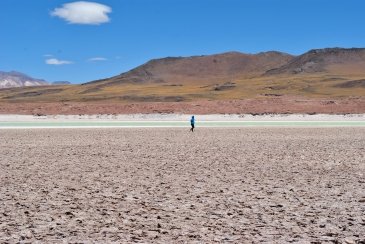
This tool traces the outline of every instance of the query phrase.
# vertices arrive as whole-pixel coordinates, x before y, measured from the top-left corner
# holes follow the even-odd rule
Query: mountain
[[[279,67],[287,63],[294,58],[293,56],[285,53],[271,51],[254,54],[245,54],[237,52],[231,52],[215,55],[184,57],[170,57],[152,60],[130,71],[108,79],[90,82],[87,84],[101,83],[105,86],[130,83],[134,84],[155,83],[177,83],[181,84],[188,83],[192,83],[219,82],[224,81],[228,82],[237,77],[246,77],[259,75],[270,69]]]
[[[365,48],[326,48],[311,50],[299,56],[273,51],[251,54],[232,52],[212,55],[185,57],[170,57],[152,60],[129,71],[110,78],[90,82],[79,85],[66,85],[16,88],[0,91],[0,102],[91,102],[124,103],[129,104],[145,102],[183,102],[235,100],[251,99],[255,101],[262,99],[281,98],[291,97],[299,103],[302,98],[311,99],[323,98],[328,99],[340,99],[365,98]],[[266,106],[272,106],[269,101]]]
[[[323,72],[332,73],[340,72],[351,73],[355,72],[365,73],[365,48],[352,48],[348,49],[340,48],[327,48],[323,49],[314,49],[292,59],[286,64],[278,68],[272,69],[266,72],[267,75],[284,74],[306,74]]]
[[[0,89],[3,88],[7,88],[31,86],[41,86],[48,85],[48,82],[45,81],[40,79],[35,79],[25,74],[18,72],[14,71],[8,72],[1,72],[0,70]]]

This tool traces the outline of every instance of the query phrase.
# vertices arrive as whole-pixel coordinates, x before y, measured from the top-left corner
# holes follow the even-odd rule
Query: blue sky
[[[91,12],[85,12],[82,5],[65,5],[77,1],[51,0],[0,0],[0,71],[16,70],[37,78],[41,78],[51,81],[69,81],[75,83],[80,83],[116,75],[139,65],[153,58],[169,56],[183,56],[213,54],[229,51],[238,51],[248,53],[254,53],[271,50],[276,50],[294,54],[300,54],[313,48],[334,47],[365,47],[364,15],[365,1],[361,0],[205,0],[95,0],[90,2],[99,3]]]

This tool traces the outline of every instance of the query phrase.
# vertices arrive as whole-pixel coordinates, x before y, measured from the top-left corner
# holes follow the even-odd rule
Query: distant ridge
[[[72,83],[68,81],[56,81],[51,83],[53,84],[51,85],[69,85]]]
[[[365,69],[365,48],[351,48],[347,49],[343,48],[327,48],[323,49],[314,49],[294,58],[284,65],[278,68],[272,69],[266,72],[267,75],[280,74],[290,74],[309,73],[322,72],[329,71],[331,65],[355,65],[353,64],[362,65]]]
[[[4,72],[0,71],[0,89],[3,88],[23,87],[28,86],[40,86],[49,85],[47,84],[49,83],[44,80],[40,79],[36,79],[29,76],[20,72],[14,71],[8,72]]]

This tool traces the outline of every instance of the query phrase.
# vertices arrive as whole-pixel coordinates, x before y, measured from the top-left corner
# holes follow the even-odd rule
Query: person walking
[[[191,127],[190,131],[193,132],[194,132],[195,124],[195,118],[193,115],[190,120],[191,126]]]

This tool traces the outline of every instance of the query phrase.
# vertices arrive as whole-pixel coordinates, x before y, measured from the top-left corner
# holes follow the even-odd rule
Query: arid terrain
[[[247,54],[232,52],[215,55],[155,59],[127,72],[107,79],[89,82],[78,88],[79,96],[79,101],[90,101],[90,99],[126,101],[156,101],[160,100],[169,101],[224,100],[242,99],[264,97],[301,96],[308,98],[323,98],[332,99],[365,96],[365,48],[346,49],[342,48],[324,48],[311,50],[299,56],[273,51],[254,54]],[[66,99],[75,100],[68,91],[59,93]]]
[[[254,54],[231,52],[213,55],[185,57],[170,57],[152,60],[133,69],[110,78],[74,85],[42,86],[0,89],[0,113],[41,114],[86,114],[109,113],[113,114],[138,113],[198,113],[202,114],[213,113],[365,113],[365,48],[327,48],[312,50],[298,56],[273,51]]]
[[[256,128],[216,129],[198,128],[195,133],[189,133],[188,128],[130,129],[102,129],[6,130],[0,131],[0,200],[0,242],[43,242],[48,243],[79,242],[200,243],[228,242],[239,243],[281,243],[290,242],[313,243],[365,243],[365,128]]]
[[[306,114],[314,114],[318,113],[333,114],[361,114],[365,113],[365,97],[342,99],[311,99],[300,97],[282,97],[278,98],[270,98],[252,99],[236,100],[206,101],[202,100],[193,102],[132,102],[128,103],[124,102],[90,102],[86,103],[74,102],[40,102],[34,103],[30,102],[26,103],[0,103],[0,114],[18,114],[41,115],[55,115],[59,114],[70,115],[97,114],[133,114],[140,113],[147,114],[154,113],[187,114],[262,114],[270,113],[277,114],[299,113]]]

